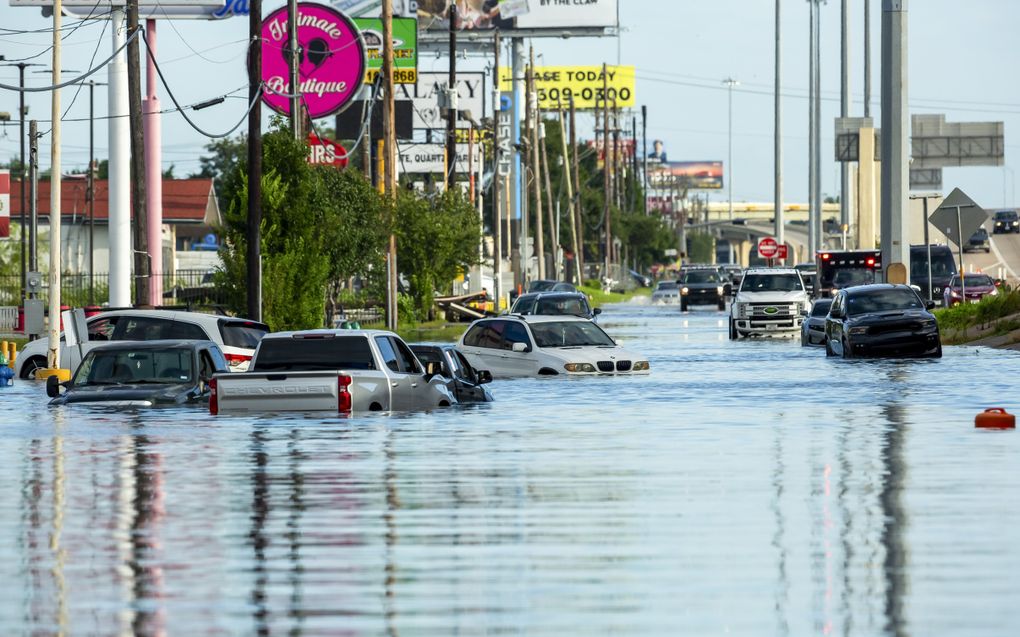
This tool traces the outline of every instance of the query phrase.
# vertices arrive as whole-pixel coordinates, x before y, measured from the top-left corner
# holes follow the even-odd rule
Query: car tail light
[[[352,409],[352,397],[349,390],[352,380],[351,376],[347,375],[338,375],[338,412],[344,414],[349,414]]]
[[[869,258],[866,262],[867,266],[871,267],[875,266],[875,259],[873,258]]]
[[[243,363],[249,363],[253,357],[249,355],[225,353],[224,355],[229,367],[235,367],[240,365]]]
[[[827,253],[823,253],[820,257],[824,260],[829,260],[831,256],[831,255]]]
[[[211,378],[208,383],[210,391],[209,406],[210,415],[218,415],[218,384],[216,378]]]

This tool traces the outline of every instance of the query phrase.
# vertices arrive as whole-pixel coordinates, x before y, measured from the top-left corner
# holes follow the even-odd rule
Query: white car
[[[512,315],[475,321],[461,338],[457,347],[466,356],[473,367],[490,371],[493,377],[511,377],[545,375],[648,374],[650,369],[647,358],[623,349],[599,326],[586,319],[566,316]]]
[[[61,332],[60,366],[65,369],[75,370],[85,354],[93,347],[111,341],[139,341],[177,339],[209,340],[215,342],[224,353],[231,371],[245,371],[260,340],[269,330],[267,325],[245,319],[179,311],[153,310],[115,310],[101,313],[87,319],[89,339],[80,346],[67,347]],[[33,379],[36,369],[47,367],[48,338],[43,337],[26,345],[17,357],[15,371],[18,378]]]
[[[799,271],[792,268],[753,268],[746,271],[731,306],[729,324],[729,336],[731,340],[749,336],[796,336],[802,329],[803,314],[811,304]]]
[[[665,280],[657,283],[655,290],[653,291],[651,299],[653,303],[672,304],[680,302],[680,286],[676,281],[670,280]]]

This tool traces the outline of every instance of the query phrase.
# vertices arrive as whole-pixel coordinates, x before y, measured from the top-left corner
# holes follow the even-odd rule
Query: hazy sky
[[[773,0],[620,0],[623,31],[619,44],[622,63],[637,66],[637,101],[649,108],[648,139],[663,138],[670,160],[725,160],[727,153],[727,93],[721,81],[730,75],[742,84],[734,90],[734,199],[770,202],[772,195]],[[945,113],[949,121],[1006,121],[1006,167],[945,169],[945,190],[958,185],[985,207],[1016,205],[1014,156],[1020,148],[1020,83],[1015,80],[1020,57],[1020,3],[1013,0],[914,0],[909,3],[909,89],[911,113]],[[246,17],[217,21],[159,21],[159,58],[180,103],[192,104],[245,86]],[[784,186],[786,201],[807,200],[807,157],[808,3],[803,0],[783,0]],[[839,111],[839,0],[822,6],[822,190],[827,194],[838,193],[838,166],[833,160],[833,119]],[[0,53],[10,60],[35,55],[50,45],[49,33],[17,34],[10,31],[46,29],[51,23],[37,8],[15,8],[0,2]],[[545,64],[593,64],[617,62],[617,39],[534,39]],[[186,124],[178,113],[163,117],[163,167],[173,164],[178,177],[197,170],[205,139]],[[97,20],[78,29],[64,41],[64,67],[84,71],[94,53],[97,64],[111,53],[110,37],[105,21]],[[85,166],[88,152],[88,89],[76,98],[66,117],[63,128],[65,169]],[[863,0],[850,0],[853,116],[863,115]],[[223,104],[190,115],[206,130],[225,132],[243,116],[245,99],[229,99]],[[872,0],[872,115],[879,121],[881,0]],[[41,131],[49,129],[50,95],[29,94],[30,117],[39,117]],[[18,125],[11,123],[0,129],[0,158],[18,155]],[[17,114],[17,93],[0,90],[0,110]],[[96,122],[96,155],[107,156],[106,124]],[[446,69],[446,60],[430,55],[421,57],[419,69]],[[15,84],[18,70],[0,66],[0,83]],[[106,113],[106,89],[96,88],[96,115]],[[28,85],[44,86],[49,78],[29,68]],[[41,163],[49,165],[49,138],[41,146]],[[73,102],[74,88],[63,90],[63,109]],[[163,108],[173,106],[164,90],[159,90]],[[48,65],[51,57],[46,53],[31,61]],[[463,67],[479,67],[483,62],[468,60]],[[266,2],[267,13],[283,3]],[[590,127],[592,118],[584,115],[581,122]],[[93,77],[105,82],[105,70]],[[725,192],[711,195],[723,200]]]

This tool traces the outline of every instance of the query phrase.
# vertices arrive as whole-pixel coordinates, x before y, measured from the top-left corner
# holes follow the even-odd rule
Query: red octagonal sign
[[[775,239],[771,237],[763,237],[758,244],[758,253],[761,258],[770,259],[775,258],[778,252],[778,245]]]

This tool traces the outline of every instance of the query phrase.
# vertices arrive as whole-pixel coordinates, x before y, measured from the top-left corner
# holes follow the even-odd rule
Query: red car
[[[998,294],[995,283],[989,275],[974,273],[966,274],[964,279],[966,298],[967,302],[977,302],[986,296]],[[943,294],[943,307],[950,307],[963,302],[963,290],[961,284],[961,275],[957,274],[953,276],[948,286],[945,287]]]

